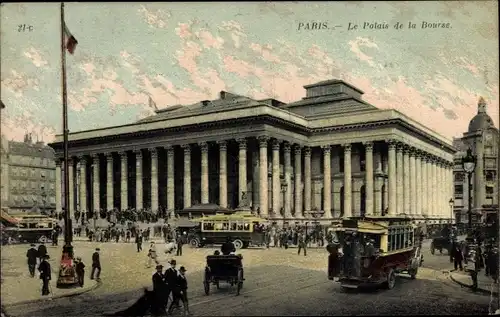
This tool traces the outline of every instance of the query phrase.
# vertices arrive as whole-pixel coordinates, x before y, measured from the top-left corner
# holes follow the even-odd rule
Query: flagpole
[[[69,276],[62,276],[61,271],[65,272],[65,258],[73,259],[73,248],[71,244],[72,240],[72,227],[70,215],[70,204],[69,167],[68,138],[68,121],[67,98],[66,65],[65,25],[64,12],[64,3],[61,2],[60,12],[61,16],[61,67],[62,89],[62,106],[63,110],[62,114],[63,118],[63,131],[64,163],[64,225],[64,239],[65,245],[63,246],[62,257],[60,268],[60,273],[58,277],[57,284],[58,287],[63,287],[68,285],[75,284],[76,277],[74,270],[69,271]]]

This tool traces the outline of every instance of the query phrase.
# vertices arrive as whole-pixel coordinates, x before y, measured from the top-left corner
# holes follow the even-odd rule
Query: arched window
[[[340,189],[340,211],[341,213],[340,217],[343,217],[344,215],[344,187],[343,185]]]
[[[366,213],[366,194],[365,187],[363,184],[360,189],[360,216],[364,217]]]

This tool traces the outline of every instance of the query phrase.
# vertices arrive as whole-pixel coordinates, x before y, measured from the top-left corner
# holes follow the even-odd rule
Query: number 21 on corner
[[[22,24],[18,25],[18,32],[32,32],[34,28],[32,25],[31,25]]]

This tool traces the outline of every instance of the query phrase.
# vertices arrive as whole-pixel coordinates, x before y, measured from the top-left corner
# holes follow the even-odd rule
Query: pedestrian
[[[39,262],[41,262],[43,257],[46,255],[47,255],[47,251],[46,247],[42,242],[38,247],[37,253],[39,260]]]
[[[186,232],[183,232],[183,234],[178,236],[177,241],[177,247],[176,256],[182,256],[182,248],[186,241]]]
[[[137,252],[141,252],[142,250],[142,233],[138,233],[140,234],[136,234],[135,241],[137,248]]]
[[[463,256],[462,251],[459,245],[455,240],[452,247],[452,254],[454,265],[455,272],[459,267],[460,271],[463,271]]]
[[[147,265],[148,269],[150,266],[151,268],[152,260],[154,260],[157,266],[159,263],[157,259],[157,255],[155,243],[153,240],[150,244],[150,245],[148,253],[148,260]]]
[[[42,281],[42,296],[50,295],[49,294],[49,282],[51,279],[51,268],[50,264],[47,260],[50,258],[49,255],[44,255],[41,259],[41,261],[38,267],[39,273],[40,271],[40,278]]]
[[[131,234],[130,230],[127,230],[126,233],[126,242],[129,243],[130,243],[131,238]]]
[[[173,285],[171,285],[171,291],[173,300],[169,307],[167,313],[172,314],[174,308],[180,308],[179,302],[182,301],[183,305],[184,315],[186,312],[186,308],[187,304],[184,298],[183,294],[187,294],[187,281],[185,275],[186,269],[182,266],[175,277],[175,280],[172,281]],[[182,288],[185,288],[183,292]]]
[[[178,286],[180,300],[182,301],[183,305],[183,311],[184,315],[191,314],[189,310],[189,304],[187,291],[188,287],[188,284],[187,279],[185,275],[186,271],[187,271],[184,266],[181,266],[179,270],[180,274],[178,277],[178,282],[177,286]]]
[[[31,244],[30,247],[31,245],[30,249],[28,249],[26,256],[27,256],[27,260],[29,272],[31,277],[34,278],[35,274],[35,270],[37,262],[37,258],[38,252],[36,248],[35,249],[35,244]]]
[[[82,260],[81,257],[77,257],[76,262],[75,269],[80,287],[83,287],[84,285],[85,266],[85,265]]]
[[[298,249],[298,254],[299,256],[302,249],[303,249],[304,256],[308,255],[307,254],[307,243],[306,238],[304,234],[305,233],[299,233],[297,237]]]
[[[177,260],[173,259],[169,261],[170,267],[165,271],[164,275],[164,279],[167,286],[166,297],[165,296],[166,300],[165,306],[169,305],[168,304],[168,299],[170,295],[172,293],[173,301],[171,305],[170,304],[171,308],[174,303],[178,309],[179,307],[178,297],[177,300],[173,296],[177,283],[177,277],[179,274],[176,268],[176,261]]]
[[[95,276],[95,277],[98,282],[100,281],[101,265],[100,260],[100,256],[99,251],[100,253],[100,248],[96,248],[95,251],[92,256],[92,266],[91,275],[90,279],[94,280],[94,274]]]
[[[163,273],[162,275],[163,266],[159,264],[156,267],[156,271],[152,277],[154,298],[152,308],[152,314],[156,316],[165,315],[165,305],[166,307],[165,300],[166,286]]]

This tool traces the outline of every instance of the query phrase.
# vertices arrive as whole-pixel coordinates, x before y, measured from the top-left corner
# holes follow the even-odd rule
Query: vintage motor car
[[[374,216],[376,217],[352,217],[344,220],[338,225],[332,229],[336,236],[333,242],[326,247],[329,252],[328,269],[328,279],[332,280],[337,279],[343,289],[382,284],[388,289],[394,288],[396,284],[396,274],[407,273],[411,278],[415,279],[423,259],[421,255],[421,240],[416,232],[417,226],[413,224],[411,219],[403,217]]]

